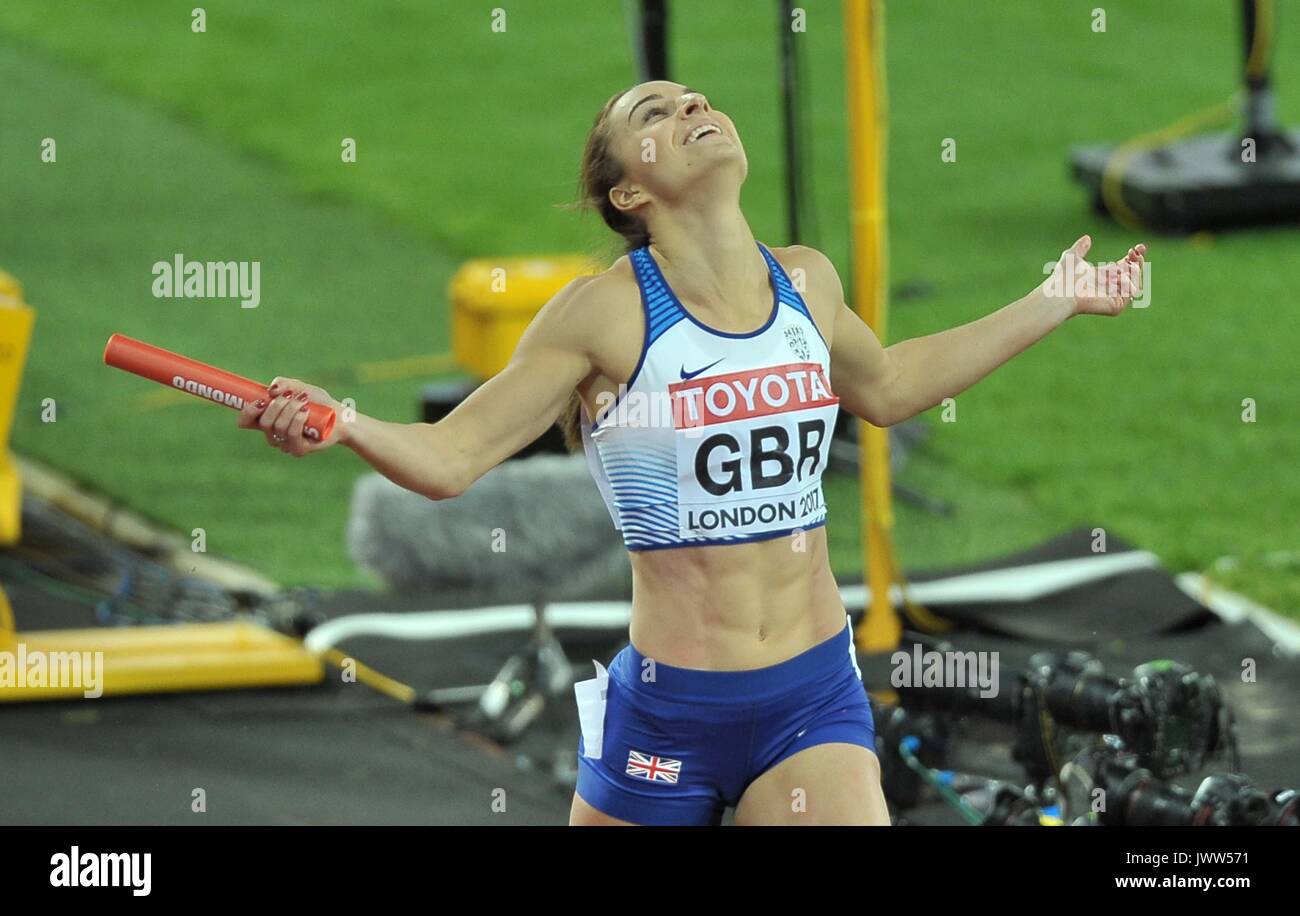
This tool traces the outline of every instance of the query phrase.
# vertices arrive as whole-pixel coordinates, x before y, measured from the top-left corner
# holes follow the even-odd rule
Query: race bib
[[[683,537],[731,537],[808,527],[826,520],[820,480],[827,460],[839,404],[820,363],[802,362],[678,382],[668,385],[672,400],[678,482],[678,526]]]

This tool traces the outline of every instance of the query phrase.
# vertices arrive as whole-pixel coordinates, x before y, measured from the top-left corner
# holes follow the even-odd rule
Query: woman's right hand
[[[297,457],[323,450],[342,440],[345,428],[342,414],[343,406],[323,389],[296,379],[278,376],[272,381],[267,398],[246,402],[239,413],[238,426],[242,429],[256,429],[263,433],[268,444],[287,454]],[[307,416],[307,403],[323,404],[332,408],[336,415],[336,422],[329,436],[323,442],[308,438],[303,432]]]

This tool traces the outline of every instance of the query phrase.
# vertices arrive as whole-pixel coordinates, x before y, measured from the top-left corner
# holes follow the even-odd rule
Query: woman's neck
[[[707,208],[694,208],[679,204],[658,214],[651,227],[652,248],[671,276],[669,282],[680,297],[707,309],[718,318],[740,322],[753,317],[749,306],[755,294],[761,299],[769,286],[768,270],[737,200],[719,208],[715,201]]]

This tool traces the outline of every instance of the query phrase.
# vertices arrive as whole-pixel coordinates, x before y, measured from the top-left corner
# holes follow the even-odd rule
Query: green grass
[[[505,34],[489,30],[492,4],[266,4],[245,0],[208,5],[208,33],[191,33],[188,6],[138,2],[57,5],[11,0],[0,7],[0,265],[24,280],[39,317],[13,435],[14,448],[39,456],[178,529],[207,528],[209,549],[255,565],[284,582],[361,583],[342,545],[350,482],[365,469],[344,451],[294,463],[200,404],[142,412],[141,382],[98,366],[100,347],[113,330],[152,340],[255,377],[301,375],[446,347],[445,280],[464,256],[589,249],[603,242],[604,229],[555,205],[570,201],[584,133],[603,99],[633,80],[621,5],[571,1],[510,3]],[[1099,523],[1159,554],[1175,569],[1202,569],[1224,554],[1241,558],[1224,582],[1261,602],[1300,616],[1300,575],[1267,556],[1300,546],[1293,454],[1300,409],[1296,398],[1295,233],[1275,229],[1189,240],[1151,238],[1154,305],[1115,319],[1077,319],[960,397],[956,424],[929,417],[933,436],[900,479],[958,506],[950,520],[898,506],[898,550],[909,569],[972,561],[1024,547],[1072,525]],[[1041,265],[1086,231],[1100,256],[1119,255],[1134,237],[1090,213],[1064,165],[1071,144],[1126,139],[1222,100],[1235,88],[1239,39],[1233,7],[1209,0],[1180,4],[1177,17],[1157,0],[1108,7],[1108,32],[1090,31],[1091,3],[912,2],[888,4],[890,276],[894,284],[924,283],[926,294],[894,303],[887,339],[921,335],[976,318],[1023,294],[1041,279]],[[744,205],[759,238],[782,244],[774,24],[767,4],[678,1],[674,67],[737,121],[752,165]],[[818,244],[847,272],[844,92],[839,3],[805,3]],[[256,311],[217,301],[152,299],[149,265],[180,250],[191,257],[262,261],[264,302]],[[856,484],[831,480],[833,564],[842,571],[859,568]],[[1283,119],[1300,124],[1300,29],[1284,21],[1275,58]],[[414,419],[416,379],[351,387],[361,410],[391,419]],[[58,165],[39,163],[39,141],[58,139]],[[341,138],[357,138],[358,163],[339,162]],[[45,397],[58,400],[59,423],[38,422]],[[1244,397],[1259,403],[1258,423],[1240,422]],[[939,160],[944,138],[957,140],[957,162]]]

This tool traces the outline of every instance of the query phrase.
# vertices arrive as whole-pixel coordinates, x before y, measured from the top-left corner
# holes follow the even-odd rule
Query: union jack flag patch
[[[659,781],[674,784],[678,782],[682,765],[681,761],[631,750],[627,762],[626,771],[628,775],[652,781]]]

